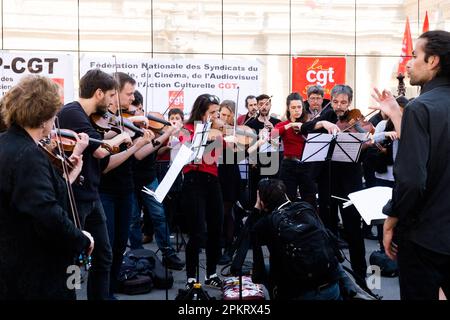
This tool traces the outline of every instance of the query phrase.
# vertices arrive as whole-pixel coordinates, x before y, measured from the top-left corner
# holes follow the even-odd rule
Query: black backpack
[[[292,285],[299,284],[303,287],[312,287],[320,285],[333,280],[336,274],[338,262],[335,245],[333,244],[328,232],[311,205],[305,202],[294,202],[272,213],[272,218],[273,226],[282,247],[281,261],[282,271],[284,275],[293,281]]]

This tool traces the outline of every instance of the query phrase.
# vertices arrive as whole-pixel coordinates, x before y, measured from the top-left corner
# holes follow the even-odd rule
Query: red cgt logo
[[[184,91],[169,91],[169,98],[168,102],[171,109],[174,108],[178,108],[182,110],[184,109]]]

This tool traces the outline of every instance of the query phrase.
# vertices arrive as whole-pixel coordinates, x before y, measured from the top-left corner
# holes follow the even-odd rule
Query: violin
[[[76,144],[76,139],[77,133],[71,130],[67,129],[55,129],[57,130],[52,130],[52,136],[59,136],[58,139],[61,139],[63,150],[66,151],[71,152]],[[117,146],[111,146],[103,141],[101,140],[96,139],[92,138],[89,138],[89,142],[98,144],[112,154],[114,154],[120,152],[120,148]]]
[[[258,137],[250,127],[243,125],[236,126],[235,130],[234,127],[235,126],[226,124],[221,119],[217,119],[219,120],[214,121],[211,129],[208,134],[208,140],[215,140],[219,136],[224,138],[229,137],[235,137],[235,144],[242,146],[247,146],[252,144],[256,141]]]
[[[53,165],[60,174],[64,176],[64,161],[70,173],[74,167],[66,155],[62,155],[58,154],[57,149],[58,149],[55,140],[51,139],[44,139],[39,142],[39,146],[44,152],[48,157]],[[84,183],[84,176],[79,175],[76,179],[74,183],[80,186]],[[64,141],[62,144],[64,145]],[[73,145],[72,151],[74,147]],[[62,148],[65,149],[65,147]]]
[[[147,128],[151,130],[160,135],[164,134],[164,131],[161,130],[166,126],[171,126],[171,123],[165,120],[163,115],[161,113],[155,112],[149,112],[145,115],[148,120]]]
[[[336,125],[344,132],[371,133],[369,134],[374,135],[375,129],[371,122],[365,120],[365,116],[363,116],[359,109],[353,109],[346,112],[342,118],[337,121]],[[386,147],[376,142],[372,142],[381,152],[386,153]],[[368,114],[375,112],[377,110],[375,110]]]
[[[373,134],[375,130],[374,126],[368,121],[365,120],[365,115],[364,117],[359,109],[353,109],[347,111],[344,116],[340,118],[336,124],[342,132],[372,133]]]
[[[237,128],[234,130],[233,126],[224,126],[223,128],[224,136],[234,136],[236,140],[236,144],[244,146],[248,146],[252,144],[256,141],[258,137],[255,133],[250,127],[244,125],[240,125],[235,127]]]
[[[99,131],[103,133],[107,132],[111,130],[119,134],[122,132],[122,124],[124,129],[129,133],[131,138],[135,138],[144,135],[144,131],[140,128],[133,124],[134,123],[125,117],[120,118],[108,111],[102,115],[98,113],[94,113],[90,115],[91,122],[93,123],[95,128]]]

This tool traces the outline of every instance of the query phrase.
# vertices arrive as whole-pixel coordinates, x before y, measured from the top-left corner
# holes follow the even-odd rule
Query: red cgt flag
[[[412,58],[412,54],[413,46],[410,28],[409,19],[410,18],[407,18],[402,44],[402,49],[400,61],[399,60],[398,73],[400,73],[405,74],[407,62]]]
[[[429,31],[429,23],[428,14],[426,10],[426,13],[423,25],[422,33],[424,33],[428,31]]]

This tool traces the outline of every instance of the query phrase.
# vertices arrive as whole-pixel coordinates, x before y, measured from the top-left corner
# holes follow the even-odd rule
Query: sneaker
[[[195,281],[196,280],[190,280],[190,281],[188,280],[185,286],[185,288],[188,292],[189,291],[194,287]]]
[[[215,274],[209,277],[209,278],[205,280],[205,286],[218,289],[222,289],[223,283],[223,281],[216,275],[218,274]]]
[[[163,256],[162,262],[168,269],[181,270],[184,268],[185,264],[176,254],[174,254],[167,256]]]

